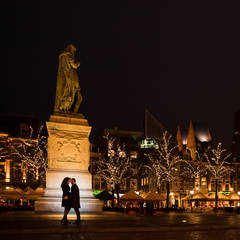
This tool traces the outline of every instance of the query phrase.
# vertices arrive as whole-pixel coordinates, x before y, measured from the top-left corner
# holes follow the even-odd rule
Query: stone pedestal
[[[62,181],[64,177],[75,178],[80,189],[80,196],[81,212],[94,213],[98,213],[102,211],[102,203],[93,197],[92,186],[92,177],[88,170],[90,157],[90,152],[89,135],[92,128],[88,125],[88,121],[80,114],[63,114],[59,115],[52,115],[47,123],[48,135],[48,161],[49,167],[46,174],[46,189],[43,197],[42,197],[35,202],[35,211],[40,212],[63,212],[63,208],[61,207],[62,195],[62,191],[60,187]]]

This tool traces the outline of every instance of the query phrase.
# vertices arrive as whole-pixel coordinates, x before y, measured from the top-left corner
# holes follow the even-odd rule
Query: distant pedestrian
[[[150,206],[149,201],[146,201],[146,215],[148,216],[150,212]]]
[[[78,225],[80,222],[80,210],[79,212],[80,204],[80,196],[79,189],[76,183],[76,179],[74,178],[72,178],[71,181],[72,184],[71,189],[71,207],[74,208],[75,212],[77,216],[77,220],[75,221]]]
[[[154,212],[154,205],[152,201],[150,201],[149,206],[149,212],[150,216],[153,216]]]
[[[70,191],[70,187],[69,185],[71,181],[71,178],[67,177],[65,177],[62,182],[61,187],[63,192],[62,199],[62,207],[66,208],[64,210],[64,215],[62,220],[61,221],[62,224],[67,224],[70,222],[67,220],[67,216],[71,208]]]

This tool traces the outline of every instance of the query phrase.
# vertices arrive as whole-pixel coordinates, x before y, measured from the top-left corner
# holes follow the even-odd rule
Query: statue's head
[[[66,52],[71,52],[69,53],[75,54],[76,50],[76,47],[72,44],[71,44],[67,45],[67,47],[65,49]]]

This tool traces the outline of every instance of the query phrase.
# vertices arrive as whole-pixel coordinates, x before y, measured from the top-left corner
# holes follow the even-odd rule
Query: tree
[[[25,139],[19,138],[17,143],[10,143],[9,150],[9,154],[11,157],[19,159],[22,163],[22,170],[26,171],[34,176],[36,180],[40,180],[41,178],[45,176],[47,168],[48,168],[47,151],[47,139],[42,133],[43,126],[41,126],[38,133],[37,138],[33,138],[33,130],[31,126],[30,129],[30,135],[29,139]]]
[[[148,167],[151,168],[155,175],[156,175],[158,188],[160,188],[162,182],[166,182],[167,189],[166,206],[168,209],[169,207],[170,183],[177,179],[179,175],[179,168],[180,164],[184,162],[176,152],[178,146],[173,144],[172,139],[172,135],[165,131],[159,139],[157,139],[158,145],[159,146],[157,149],[153,149],[150,153],[146,154],[149,160],[150,160],[150,165],[149,163]]]
[[[200,185],[200,180],[201,176],[206,175],[207,171],[206,166],[206,161],[204,164],[205,155],[209,148],[207,150],[202,153],[201,153],[198,151],[196,151],[196,160],[192,161],[185,161],[185,163],[182,169],[181,170],[181,174],[182,176],[187,178],[188,179],[192,179],[193,181],[193,187],[199,187]]]
[[[234,171],[233,170],[229,165],[230,165],[228,161],[227,160],[230,156],[232,154],[226,154],[227,150],[226,149],[222,149],[222,143],[218,143],[217,148],[215,149],[211,149],[209,153],[209,154],[204,153],[207,160],[207,164],[206,167],[209,172],[215,179],[215,209],[217,212],[218,204],[218,185],[219,179],[224,177]]]
[[[104,138],[106,145],[103,150],[102,152],[98,151],[98,157],[96,174],[102,178],[106,181],[106,183],[110,185],[112,189],[112,193],[114,196],[114,191],[116,190],[118,202],[119,205],[119,186],[123,181],[123,180],[128,178],[131,177],[134,172],[134,170],[131,165],[131,159],[128,155],[125,148],[125,145],[121,144],[120,143],[119,139],[111,137],[110,137],[108,133]]]

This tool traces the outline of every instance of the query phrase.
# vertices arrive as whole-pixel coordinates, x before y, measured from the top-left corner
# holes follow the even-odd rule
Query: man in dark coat
[[[75,212],[77,216],[77,218],[76,223],[79,224],[80,222],[80,210],[79,212],[80,204],[80,196],[79,189],[76,183],[76,179],[74,178],[72,178],[71,184],[72,182],[71,191],[71,207],[74,208]]]

